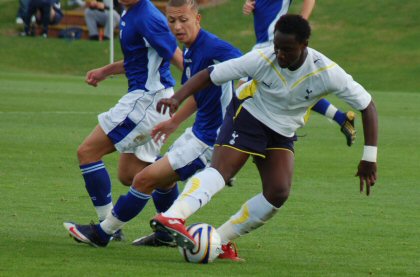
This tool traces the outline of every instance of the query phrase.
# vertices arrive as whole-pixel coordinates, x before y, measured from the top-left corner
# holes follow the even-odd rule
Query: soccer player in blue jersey
[[[256,37],[256,43],[252,49],[259,49],[267,47],[273,47],[274,29],[275,24],[281,16],[287,13],[292,0],[246,0],[243,6],[243,14],[248,15],[253,14],[254,24],[254,29]],[[353,144],[356,137],[356,132],[354,125],[355,114],[351,111],[344,113],[338,109],[327,100],[323,98],[316,103],[311,109],[335,121],[340,127],[341,132],[345,135],[347,145],[350,146]],[[301,16],[306,19],[309,18],[315,5],[315,0],[303,0],[301,12]],[[237,96],[241,99],[242,98],[250,97],[251,95],[243,94]]]
[[[175,238],[179,246],[192,249],[196,243],[185,227],[185,220],[209,202],[213,196],[225,187],[225,182],[239,171],[252,154],[261,179],[262,192],[247,200],[237,212],[217,230],[223,245],[262,226],[275,215],[287,200],[291,189],[294,166],[294,141],[296,141],[296,130],[306,124],[304,119],[309,108],[321,98],[329,94],[333,94],[357,110],[361,111],[365,146],[356,174],[359,178],[360,193],[365,190],[368,196],[377,179],[377,163],[378,119],[375,105],[370,94],[337,64],[321,53],[308,46],[311,29],[307,20],[298,15],[283,15],[275,26],[274,47],[254,50],[238,58],[217,64],[199,72],[169,99],[160,100],[156,109],[165,111],[168,107],[174,113],[181,102],[211,84],[219,84],[249,76],[253,79],[243,85],[256,92],[252,98],[246,99],[238,109],[234,117],[225,117],[216,142],[210,166],[189,179],[182,194],[167,211],[154,217],[151,223],[153,229],[167,232]],[[306,93],[308,89],[312,90],[311,94]]]
[[[158,100],[172,95],[175,82],[171,75],[169,67],[171,62],[181,69],[182,65],[182,52],[177,46],[176,40],[170,30],[165,17],[149,0],[119,0],[125,7],[120,23],[120,40],[124,59],[120,61],[89,71],[86,76],[86,82],[95,87],[109,76],[125,73],[128,80],[128,91],[114,107],[98,116],[99,123],[79,147],[77,153],[81,171],[85,182],[86,188],[98,215],[99,221],[103,221],[113,208],[111,192],[111,181],[107,170],[102,160],[103,156],[116,151],[120,152],[119,169],[118,175],[122,184],[131,185],[134,175],[156,160],[163,142],[156,142],[152,140],[150,134],[154,126],[163,121],[168,119],[170,115],[163,115],[156,112],[155,107]],[[75,229],[72,224],[64,223],[65,227],[72,233]],[[156,197],[165,198],[165,195]]]
[[[209,164],[218,130],[222,123],[227,107],[233,96],[233,82],[231,81],[218,85],[212,85],[199,92],[188,100],[181,110],[168,120],[160,123],[153,130],[152,135],[156,141],[165,140],[177,129],[180,123],[196,112],[196,116],[192,128],[188,128],[174,143],[164,157],[147,167],[137,174],[127,195],[120,197],[112,211],[102,223],[93,226],[68,223],[70,234],[80,241],[95,246],[106,246],[112,234],[123,227],[130,220],[140,213],[148,201],[154,193],[174,196],[173,201],[178,195],[177,188],[173,189],[174,182],[187,179],[197,171],[203,169]],[[184,83],[199,71],[217,63],[242,56],[241,52],[236,48],[212,34],[200,28],[200,21],[201,17],[198,11],[198,6],[195,0],[170,0],[167,5],[167,17],[171,30],[178,40],[184,44],[184,57],[182,83]],[[139,246],[150,246],[175,245],[165,232],[157,232],[134,241],[133,244]],[[173,204],[169,203],[166,208],[157,211],[162,213]]]

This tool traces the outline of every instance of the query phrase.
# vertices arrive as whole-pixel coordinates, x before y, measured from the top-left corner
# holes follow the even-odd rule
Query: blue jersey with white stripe
[[[123,12],[120,23],[120,42],[124,58],[124,66],[128,82],[128,92],[139,89],[146,91],[155,91],[174,86],[175,82],[169,70],[171,60],[175,52],[177,46],[176,41],[167,24],[167,20],[159,10],[148,0],[141,0],[129,9]]]
[[[282,15],[286,14],[290,5],[293,0],[255,0],[254,19],[254,28],[256,36],[257,43],[261,43],[273,40],[274,36],[274,28],[277,21]]]
[[[202,141],[209,145],[213,145],[217,136],[218,130],[221,125],[228,105],[233,96],[233,82],[229,82],[219,86],[211,85],[195,94],[194,95],[197,106],[196,118],[192,128],[194,135]],[[200,71],[214,64],[242,56],[241,52],[230,44],[222,40],[216,36],[202,29],[201,29],[195,41],[188,49],[184,49],[184,68],[182,76],[182,84],[184,84],[187,80]]]

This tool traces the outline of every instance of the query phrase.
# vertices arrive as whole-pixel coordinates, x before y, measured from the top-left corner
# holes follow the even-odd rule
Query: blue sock
[[[177,198],[179,194],[178,188],[178,184],[176,183],[174,187],[168,190],[158,189],[155,190],[152,194],[152,196],[157,212],[160,213],[164,212],[169,209],[169,208],[174,202]],[[164,241],[172,241],[172,238],[165,232],[160,231],[156,231],[156,236],[159,240]]]
[[[317,102],[312,108],[312,110],[317,112],[328,117],[332,117],[331,119],[332,119],[337,122],[340,126],[343,125],[347,118],[347,115],[341,111],[337,109],[335,112],[336,113],[332,116],[331,115],[327,115],[327,111],[331,104],[334,110],[336,109],[329,101],[324,98],[323,98]]]
[[[80,165],[81,172],[82,172],[86,187],[94,206],[103,206],[108,204],[112,202],[111,189],[111,181],[108,173],[103,162],[101,161],[90,163],[91,164]]]
[[[337,110],[334,116],[333,120],[336,121],[341,127],[344,124],[347,119],[347,117],[346,113],[344,113],[339,110]]]
[[[168,190],[159,189],[155,189],[153,193],[152,192],[152,196],[157,212],[160,213],[167,211],[177,198],[179,194],[178,188],[178,184],[176,183],[174,187]]]
[[[125,222],[129,221],[140,213],[147,203],[151,196],[138,191],[131,186],[128,194],[120,197],[114,207],[113,212],[112,210],[113,215],[121,221]]]
[[[100,225],[98,224],[94,226],[98,229],[97,230],[99,235],[101,239],[105,241],[109,241],[112,235],[110,235],[104,232]]]

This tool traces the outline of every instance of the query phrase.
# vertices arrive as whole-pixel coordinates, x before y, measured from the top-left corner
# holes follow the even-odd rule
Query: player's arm
[[[180,104],[187,98],[197,92],[205,88],[211,84],[210,74],[212,67],[202,70],[196,74],[183,85],[179,91],[178,91],[170,98],[161,99],[157,105],[157,110],[162,113],[165,113],[168,108],[171,115],[176,112]]]
[[[181,50],[177,47],[173,56],[171,60],[171,64],[172,64],[178,68],[182,73],[183,69],[183,54]]]
[[[180,124],[190,117],[197,109],[197,105],[194,97],[189,97],[179,111],[178,111],[168,120],[160,123],[154,127],[151,133],[152,138],[157,142],[162,138],[165,143],[171,134],[178,128]]]
[[[361,111],[362,115],[362,119],[364,136],[365,142],[363,155],[362,159],[359,164],[358,169],[356,176],[358,176],[360,180],[360,192],[363,192],[366,187],[366,194],[369,195],[370,193],[370,187],[374,185],[376,181],[377,177],[377,165],[376,161],[377,157],[378,127],[378,118],[376,108],[372,100],[365,109]]]
[[[125,72],[123,59],[121,60],[107,65],[103,67],[91,70],[86,74],[85,81],[86,83],[95,87],[99,84],[98,83],[110,76],[113,75],[121,74]]]
[[[246,76],[254,77],[255,72],[258,67],[258,60],[259,54],[256,52],[249,52],[243,56],[214,65],[202,70],[196,74],[183,85],[179,91],[178,91],[170,98],[161,99],[157,105],[157,111],[165,113],[168,108],[171,115],[176,111],[181,103],[188,97],[212,84],[220,85],[229,81],[236,80]]]
[[[315,0],[304,0],[301,11],[301,16],[307,20],[308,20],[314,8],[315,4]]]

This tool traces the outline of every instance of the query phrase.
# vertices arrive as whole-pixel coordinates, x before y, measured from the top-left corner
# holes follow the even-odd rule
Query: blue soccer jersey
[[[277,21],[282,15],[286,14],[290,5],[293,0],[255,0],[254,19],[254,28],[256,36],[256,42],[261,43],[273,40],[274,34],[274,28]]]
[[[170,72],[170,61],[174,54],[177,47],[176,41],[167,24],[167,20],[159,10],[148,0],[142,0],[123,13],[120,22],[120,42],[124,58],[124,66],[128,83],[128,92],[138,89],[149,91],[155,91],[174,86],[175,82]]]
[[[212,85],[202,90],[194,95],[195,100],[197,104],[197,109],[196,118],[192,129],[195,136],[208,145],[213,145],[217,136],[218,130],[222,122],[228,105],[233,96],[233,82],[229,82],[220,86]],[[216,36],[202,29],[201,29],[195,41],[188,49],[184,49],[184,68],[182,78],[183,85],[187,80],[200,71],[214,64],[242,56],[241,52],[230,44],[222,40]]]

